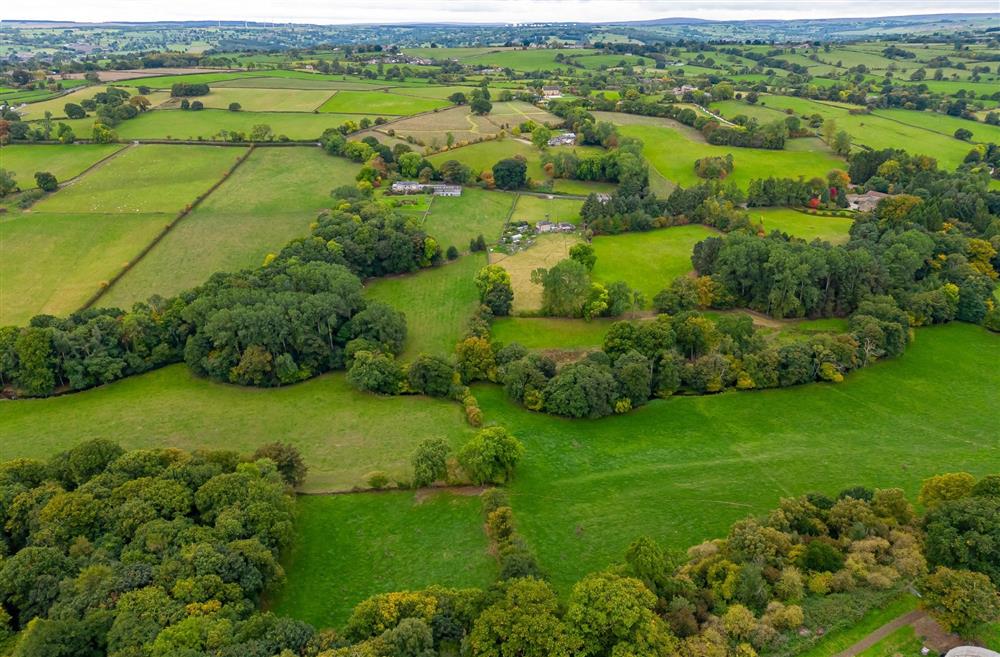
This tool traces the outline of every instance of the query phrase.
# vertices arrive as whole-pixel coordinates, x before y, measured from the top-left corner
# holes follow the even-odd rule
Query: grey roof
[[[1000,653],[987,648],[971,646],[962,646],[951,649],[944,657],[1000,657]]]

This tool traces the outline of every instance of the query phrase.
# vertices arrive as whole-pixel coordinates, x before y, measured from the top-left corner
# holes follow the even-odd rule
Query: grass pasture
[[[911,123],[918,122],[935,121],[935,117],[928,113],[905,110],[893,110],[891,115],[883,116],[880,110],[872,114],[849,114],[851,106],[813,101],[801,98],[768,95],[762,97],[762,103],[769,107],[792,110],[799,116],[821,115],[826,120],[834,119],[838,127],[851,134],[856,145],[863,145],[876,149],[904,147],[913,154],[926,154],[936,158],[941,168],[954,169],[961,163],[971,147],[968,143],[955,139],[950,133],[946,134]],[[984,125],[963,121],[963,125],[968,122],[970,131],[975,127],[982,134]]]
[[[477,386],[476,393],[488,421],[501,423],[525,442],[526,456],[511,487],[512,502],[522,532],[557,587],[564,593],[576,578],[621,560],[628,543],[645,533],[673,548],[685,548],[706,539],[724,536],[732,521],[773,508],[780,498],[817,490],[832,494],[850,485],[900,486],[913,498],[922,479],[945,470],[985,474],[1000,469],[1000,445],[991,416],[982,410],[995,403],[1000,371],[984,369],[980,364],[1000,358],[1000,338],[979,327],[955,324],[919,330],[915,341],[903,357],[851,374],[842,385],[818,385],[745,393],[738,392],[655,401],[629,414],[595,421],[574,421],[533,413],[511,404],[498,386]]]
[[[450,263],[411,274],[374,280],[366,288],[366,297],[384,302],[405,313],[407,324],[407,337],[402,358],[410,360],[422,353],[448,357],[454,352],[455,345],[463,335],[468,321],[479,304],[478,292],[474,280],[475,273],[486,264],[480,254],[470,254]]]
[[[332,157],[317,147],[257,148],[242,166],[191,214],[175,226],[173,230],[102,297],[100,304],[126,307],[155,293],[169,295],[200,284],[216,271],[233,271],[260,264],[267,253],[279,251],[290,239],[306,236],[317,213],[329,205],[331,189],[343,184],[352,184],[359,166],[343,158]]]
[[[696,185],[703,181],[695,174],[694,163],[699,158],[732,154],[734,158],[734,171],[726,180],[745,188],[751,179],[768,176],[797,178],[818,176],[823,177],[832,169],[846,167],[845,162],[833,154],[818,140],[790,140],[785,150],[772,150],[719,146],[706,143],[699,132],[670,120],[602,112],[598,112],[599,118],[619,123],[621,134],[641,139],[644,144],[644,155],[651,167],[670,182],[686,186]]]
[[[358,392],[348,384],[343,373],[331,373],[293,386],[270,389],[238,387],[197,378],[182,363],[87,391],[46,399],[0,402],[0,435],[4,436],[2,458],[46,458],[79,442],[98,437],[113,438],[127,449],[175,446],[184,449],[234,449],[246,453],[278,438],[297,445],[310,468],[305,492],[341,491],[364,485],[364,475],[377,469],[387,472],[391,478],[411,477],[409,458],[418,443],[429,437],[442,437],[457,447],[472,435],[460,407],[451,402],[418,396],[384,397]]]
[[[354,113],[388,115],[410,115],[444,108],[451,105],[448,101],[409,95],[405,96],[386,91],[339,91],[332,96],[318,108],[320,112],[341,113]]]
[[[514,293],[513,308],[514,313],[538,310],[541,306],[542,296],[542,286],[531,283],[531,272],[538,268],[550,268],[560,261],[569,257],[569,249],[581,241],[578,235],[561,233],[539,234],[535,244],[512,255],[491,252],[490,263],[502,265],[511,276],[511,285]]]
[[[527,176],[534,180],[542,180],[546,178],[540,162],[540,153],[535,147],[519,140],[508,138],[503,140],[498,139],[485,141],[435,154],[427,158],[436,168],[445,162],[451,160],[457,160],[470,167],[475,174],[491,169],[499,160],[521,155],[527,159]]]
[[[32,316],[43,313],[60,316],[76,311],[147,244],[171,219],[173,215],[163,214],[59,213],[31,212],[11,214],[0,220],[0,326],[25,324]]]
[[[33,173],[46,170],[56,176],[57,180],[63,182],[80,174],[92,165],[122,149],[122,145],[112,144],[23,145],[0,146],[0,160],[4,169],[15,174],[17,182],[22,189],[32,189],[36,187]]]
[[[326,89],[254,88],[228,87],[213,87],[208,95],[198,98],[206,108],[228,110],[230,104],[236,102],[240,104],[242,112],[313,112],[337,91]],[[180,99],[172,99],[160,107],[164,109],[173,109],[179,107]]]
[[[686,225],[644,232],[637,232],[611,236],[598,236],[593,239],[593,245],[597,259],[593,272],[594,279],[604,283],[623,280],[632,287],[643,292],[649,301],[674,278],[692,271],[691,256],[694,244],[714,234],[710,229],[700,225]]]
[[[854,219],[847,217],[833,217],[813,215],[788,208],[750,208],[748,211],[752,221],[767,233],[776,230],[810,241],[817,238],[836,244],[846,243],[849,239],[849,231]]]
[[[524,194],[520,194],[517,200],[512,217],[512,221],[527,221],[531,223],[536,223],[540,221],[563,222],[578,224],[580,220],[580,211],[584,202],[577,199],[567,199],[556,197],[547,197]]]
[[[34,208],[39,212],[98,213],[119,213],[178,212],[222,177],[241,155],[247,150],[243,147],[143,145],[129,149],[69,187],[60,190],[37,203]]]
[[[515,199],[513,194],[500,191],[488,191],[467,186],[460,197],[434,197],[423,229],[438,241],[444,250],[453,245],[461,252],[467,250],[469,242],[482,233],[488,244],[494,244],[499,237]]]
[[[420,588],[434,584],[451,587],[486,587],[495,576],[496,564],[488,554],[479,498],[443,492],[425,494],[402,491],[370,494],[300,497],[297,527],[297,542],[286,561],[287,584],[276,596],[271,606],[276,612],[310,622],[317,627],[341,627],[355,605],[372,594]]]
[[[588,321],[566,318],[540,317],[502,317],[494,320],[492,324],[492,333],[493,339],[504,344],[516,342],[529,349],[581,349],[600,348],[605,335],[612,324],[622,318],[599,318]]]

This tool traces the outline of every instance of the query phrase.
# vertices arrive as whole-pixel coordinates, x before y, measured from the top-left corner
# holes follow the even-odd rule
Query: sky
[[[349,23],[394,23],[417,22],[495,23],[564,21],[605,22],[677,17],[738,20],[772,18],[793,19],[1000,11],[999,0],[879,0],[825,0],[821,2],[805,2],[801,0],[282,0],[276,1],[248,0],[33,0],[27,3],[8,3],[4,11],[6,18],[92,22],[120,21],[195,20],[237,20],[328,24]]]

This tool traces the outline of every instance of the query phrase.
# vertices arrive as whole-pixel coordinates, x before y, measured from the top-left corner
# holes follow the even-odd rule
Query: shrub
[[[240,111],[242,108],[240,103],[236,102],[233,102],[229,104],[228,109],[229,111],[236,112]]]
[[[379,490],[386,488],[390,481],[388,474],[383,471],[374,471],[365,475],[365,479],[368,486],[374,489]]]
[[[34,174],[34,177],[38,188],[46,192],[50,192],[55,191],[58,187],[58,182],[55,176],[48,172],[39,171]]]
[[[447,459],[451,452],[451,447],[446,441],[440,438],[431,438],[423,441],[417,448],[412,457],[412,463],[414,474],[413,484],[418,487],[425,486],[437,480],[444,479],[448,474]]]

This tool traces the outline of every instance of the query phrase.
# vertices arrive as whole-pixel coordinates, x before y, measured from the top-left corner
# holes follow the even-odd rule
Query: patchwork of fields
[[[592,238],[580,216],[586,194],[615,191],[616,184],[548,178],[540,149],[511,130],[526,121],[563,125],[542,103],[494,100],[492,112],[480,117],[447,99],[492,74],[491,90],[536,88],[544,78],[484,72],[450,77],[437,65],[414,64],[404,80],[276,68],[155,75],[115,81],[133,94],[146,85],[154,108],[115,125],[116,143],[26,144],[0,146],[1,165],[28,194],[0,204],[0,326],[24,326],[36,314],[66,316],[89,304],[126,309],[154,294],[168,296],[195,287],[214,273],[256,267],[291,240],[307,236],[318,213],[336,203],[330,191],[372,174],[358,190],[399,211],[455,256],[432,268],[364,281],[364,298],[386,303],[405,314],[407,331],[400,363],[426,353],[450,360],[480,302],[474,275],[489,262],[510,273],[515,314],[492,322],[492,340],[548,352],[566,361],[598,347],[614,320],[530,317],[541,308],[542,286],[531,283],[531,271],[554,266],[587,238],[597,258],[591,279],[606,284],[621,280],[644,294],[647,304],[629,315],[638,321],[653,317],[650,300],[676,277],[693,276],[693,246],[718,231],[695,224]],[[1000,379],[1000,337],[976,325],[956,323],[915,330],[914,344],[901,356],[849,374],[843,383],[654,400],[630,412],[597,420],[574,420],[527,411],[492,382],[471,384],[488,425],[502,425],[525,444],[525,455],[508,487],[519,530],[562,599],[581,576],[619,562],[630,541],[644,534],[675,550],[724,535],[733,521],[765,512],[784,498],[815,490],[830,495],[850,485],[900,487],[914,500],[921,480],[944,469],[981,475],[1000,471],[1000,440],[993,415]],[[440,438],[456,449],[476,433],[454,399],[360,393],[341,371],[267,390],[214,383],[177,364],[81,392],[40,399],[0,400],[0,459],[44,458],[92,438],[111,438],[131,448],[228,449],[246,453],[275,440],[294,444],[310,468],[299,504],[295,546],[283,557],[289,580],[282,590],[267,592],[267,608],[323,627],[342,626],[354,605],[374,593],[430,586],[487,587],[498,577],[496,555],[490,552],[477,488],[408,490],[414,449],[425,439]],[[596,111],[594,117],[618,125],[618,136],[641,138],[654,193],[696,185],[695,159],[732,154],[736,166],[727,181],[745,189],[751,179],[769,176],[811,179],[848,166],[816,136],[794,138],[780,151],[709,145],[699,132],[669,119]],[[734,99],[709,106],[729,119],[741,114],[765,122],[817,113],[852,134],[856,148],[898,147],[935,156],[942,168],[956,169],[975,143],[1000,142],[1000,127],[937,113],[898,109],[858,113],[848,105],[763,92],[755,106]],[[652,83],[638,95],[605,69],[633,66],[646,77],[667,75],[649,59],[594,48],[404,48],[408,54],[525,72],[548,70],[566,92],[655,102],[671,88]],[[391,196],[399,153],[359,163],[331,155],[316,142],[325,131],[379,117],[387,120],[348,135],[352,141],[373,135],[391,148],[405,143],[435,166],[457,159],[477,176],[504,158],[524,158],[532,186],[512,192],[470,182],[459,196]],[[820,76],[835,76],[862,64],[877,78],[891,70],[903,78],[934,56],[974,63],[972,55],[902,43],[918,57],[899,61],[868,47],[790,48],[779,56]],[[747,208],[755,230],[845,245],[854,219],[781,208]],[[719,64],[686,49],[671,74],[780,82],[791,70],[746,73],[755,60],[734,56]],[[47,111],[86,140],[96,118],[65,119],[64,104],[92,99],[103,84],[56,95],[55,86],[19,111],[33,128]],[[776,320],[755,316],[764,338],[785,344],[819,332],[846,331],[848,318]],[[573,222],[579,231],[533,236],[535,244],[522,249],[499,243],[507,222]],[[945,80],[927,80],[929,90],[957,85],[984,95],[998,83],[991,70],[972,80],[968,69],[947,67]],[[177,82],[211,84],[201,110],[183,110],[168,89]],[[904,629],[862,654],[877,657],[918,648],[919,638]],[[200,144],[265,126],[284,144]],[[351,247],[381,257],[398,245],[362,230]],[[53,173],[61,185],[53,192],[34,191],[36,171]],[[283,55],[263,52],[245,56],[243,63],[287,65]],[[371,491],[372,473],[384,473],[391,491]],[[605,152],[603,148],[566,146],[581,158]],[[469,247],[480,234],[488,246],[486,255]],[[971,143],[953,138],[959,127],[972,131]],[[893,611],[915,604],[906,596],[889,605]],[[588,80],[582,91],[569,87],[575,75]],[[382,69],[363,61],[371,76],[382,77]],[[185,144],[141,143],[150,140],[191,140]],[[424,242],[410,235],[405,248]]]

